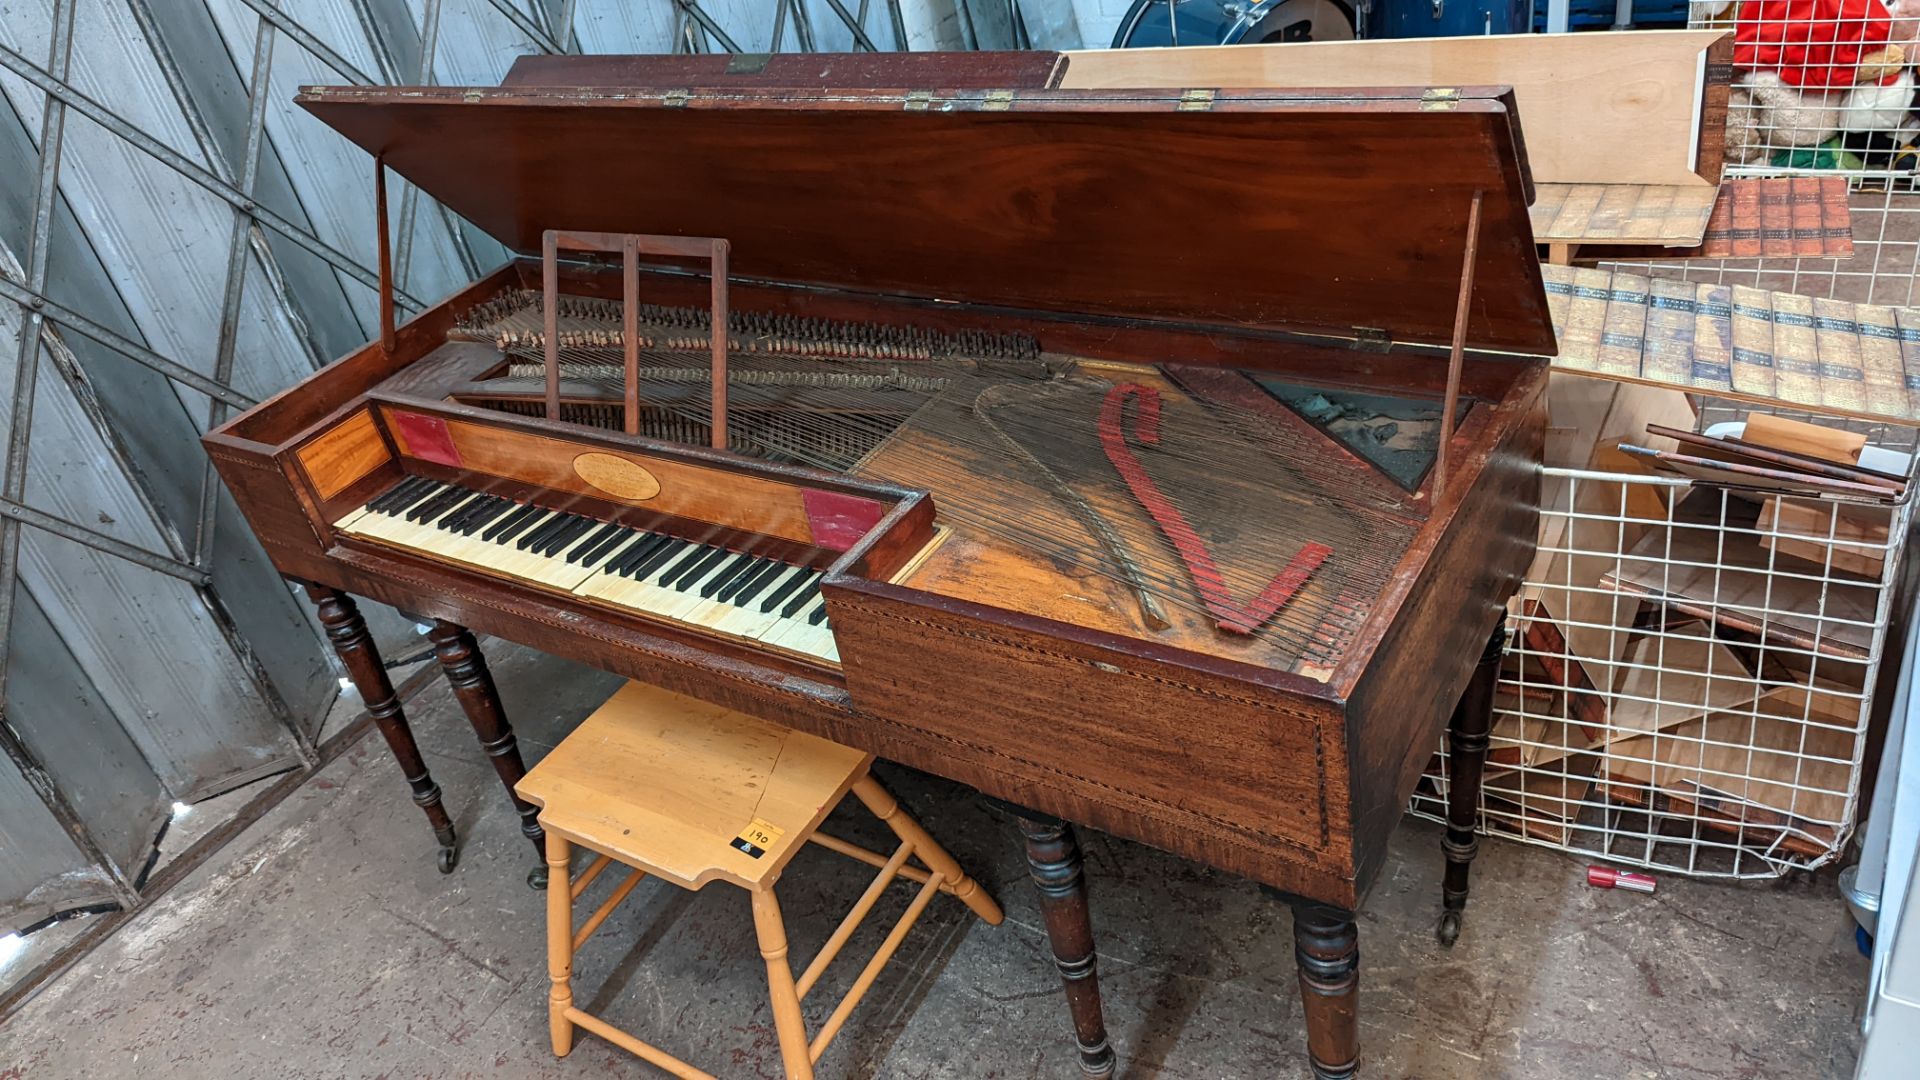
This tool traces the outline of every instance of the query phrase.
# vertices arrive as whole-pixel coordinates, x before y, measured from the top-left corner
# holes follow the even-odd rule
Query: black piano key
[[[414,476],[404,480],[386,493],[368,504],[368,509],[377,512],[390,514],[407,505],[430,487],[433,482],[424,477]]]
[[[736,578],[745,573],[757,564],[757,560],[751,556],[740,554],[720,565],[718,569],[700,588],[700,594],[703,599],[712,599]]]
[[[782,618],[791,618],[810,603],[818,594],[819,576],[815,575],[812,581],[781,610]]]
[[[812,612],[808,619],[809,624],[817,626],[822,624],[827,619],[827,610],[824,603]]]
[[[762,613],[769,613],[797,589],[809,582],[812,576],[811,571],[791,576],[782,582],[779,588],[769,595],[760,608]]]
[[[530,504],[523,504],[485,529],[480,536],[482,540],[490,542],[504,542],[499,539],[502,533],[529,518],[540,511],[540,507]]]
[[[570,563],[579,563],[587,567],[593,565],[589,560],[593,554],[610,545],[618,537],[630,533],[625,527],[615,523],[606,523],[603,527],[593,532],[590,537],[568,552],[566,560]]]
[[[449,485],[440,485],[422,499],[417,500],[408,507],[404,515],[406,520],[416,522],[429,520],[444,508],[447,503],[460,494],[462,490]]]
[[[396,497],[385,512],[397,516],[423,499],[440,490],[443,486],[438,482],[426,477],[415,477],[403,491],[396,492]]]
[[[486,501],[487,496],[475,493],[470,498],[458,503],[435,523],[436,528],[448,531],[455,531],[463,524],[469,514],[473,513],[477,507]]]
[[[606,563],[605,572],[634,578],[638,567],[650,562],[656,557],[665,558],[669,552],[676,550],[682,542],[660,534],[644,537],[622,549]]]
[[[659,585],[683,591],[730,554],[723,548],[701,546],[697,548],[695,557],[676,564],[658,580]]]
[[[516,545],[519,550],[536,549],[543,544],[571,520],[571,514],[556,511],[553,515],[521,536]]]
[[[744,608],[769,587],[772,583],[793,572],[797,572],[797,568],[777,561],[771,561],[771,565],[746,584],[730,601],[736,605]]]
[[[407,520],[423,523],[430,522],[470,495],[466,489],[449,484],[439,493],[414,505],[406,515]]]
[[[583,552],[580,557],[580,565],[584,568],[591,569],[599,566],[630,543],[645,538],[648,534],[624,527],[619,527]]]
[[[545,507],[531,507],[533,512],[523,517],[505,529],[493,541],[503,546],[512,542],[518,535],[532,527],[535,523],[544,521],[549,512]]]
[[[497,522],[517,506],[512,500],[498,496],[491,496],[488,504],[468,517],[460,530],[463,536],[471,536],[488,526]]]
[[[688,567],[705,558],[712,548],[691,542],[684,542],[685,546],[676,555],[655,563],[655,567],[646,573],[634,572],[634,577],[644,580],[650,580],[655,584],[670,584],[673,578],[680,577]]]
[[[569,563],[578,562],[578,557],[597,542],[607,523],[593,518],[586,518],[580,528],[569,538],[560,544],[551,554],[557,558],[566,556]]]
[[[678,538],[664,537],[664,542],[634,560],[619,571],[622,575],[641,581],[648,580],[650,576],[689,546],[689,542]]]
[[[732,604],[738,604],[737,597],[752,583],[764,577],[772,568],[781,565],[775,560],[763,557],[757,557],[746,571],[735,577],[722,589],[717,593],[716,598],[722,602]]]
[[[582,516],[570,515],[568,520],[542,543],[534,548],[537,553],[552,557],[557,556],[589,529],[600,523],[594,519]]]

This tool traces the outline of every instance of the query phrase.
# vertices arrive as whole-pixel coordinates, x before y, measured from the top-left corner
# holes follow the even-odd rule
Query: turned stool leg
[[[774,892],[770,889],[751,893],[756,932],[760,950],[766,965],[771,1003],[787,1080],[813,1080],[814,1075],[806,1030],[798,993],[788,958],[788,943],[783,920]]]
[[[1078,844],[1071,825],[1062,820],[1040,816],[1024,810],[1015,815],[1025,840],[1029,870],[1039,891],[1042,912],[1071,1013],[1084,1078],[1110,1077],[1115,1069],[1115,1055],[1107,1039],[1097,975],[1097,961]]]
[[[570,842],[559,835],[547,834],[545,839],[546,859],[550,882],[556,883],[547,892],[548,961],[551,984],[549,1006],[551,1039],[555,1055],[565,1057],[572,1048],[574,1025],[565,1013],[573,1005],[570,984],[573,932],[569,872]]]
[[[1446,862],[1443,886],[1443,912],[1436,930],[1437,939],[1443,947],[1451,947],[1457,940],[1469,892],[1470,866],[1478,850],[1476,827],[1492,718],[1494,691],[1505,643],[1504,621],[1496,627],[1450,719],[1448,741],[1448,825],[1441,844]]]
[[[521,819],[521,830],[539,853],[543,852],[543,832],[538,820],[538,808],[516,794],[515,785],[526,775],[526,768],[483,655],[469,629],[443,620],[436,620],[428,633],[436,656],[464,712]],[[546,887],[548,872],[542,864],[529,873],[529,884],[536,888]]]
[[[375,644],[354,601],[343,592],[313,583],[302,584],[313,603],[331,644],[409,784],[414,802],[423,810],[440,845],[436,863],[443,874],[452,871],[458,859],[454,826],[444,806],[440,789],[432,779]]]
[[[989,925],[999,925],[1005,916],[997,902],[966,875],[955,859],[911,816],[900,811],[898,801],[869,773],[853,783],[852,791],[869,810],[892,830],[898,838],[912,846],[914,852],[929,869],[952,884],[953,894]]]
[[[1308,1037],[1311,1070],[1315,1080],[1349,1080],[1356,1075],[1358,1051],[1357,996],[1359,958],[1356,925],[1352,913],[1316,904],[1300,903],[1294,906],[1295,953]]]

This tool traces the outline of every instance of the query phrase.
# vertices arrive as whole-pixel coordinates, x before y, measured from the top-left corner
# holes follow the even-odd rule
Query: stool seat
[[[1000,907],[870,774],[873,755],[659,688],[629,682],[516,783],[518,794],[541,807],[549,877],[547,904],[550,1036],[557,1056],[571,1052],[576,1028],[588,1030],[684,1080],[716,1080],[711,1074],[575,1005],[572,992],[572,957],[643,879],[651,876],[692,891],[721,880],[749,894],[755,936],[763,962],[786,1080],[814,1080],[813,1068],[931,901],[940,894],[951,895],[992,926],[1004,919]],[[809,841],[879,870],[875,878],[797,977],[775,886],[794,853]],[[913,899],[815,1033],[810,1033],[801,1005],[889,886],[900,880],[919,884]],[[823,819],[850,793],[899,841],[890,856],[819,832]],[[572,907],[614,861],[631,871],[578,926]],[[572,850],[577,844],[599,856],[576,876],[572,871]]]
[[[719,878],[752,890],[773,880],[872,763],[872,754],[655,687],[629,682],[516,784],[521,796],[543,808],[541,822],[616,858],[687,889],[698,889]]]

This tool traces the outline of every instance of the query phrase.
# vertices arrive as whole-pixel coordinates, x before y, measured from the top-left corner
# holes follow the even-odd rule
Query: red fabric
[[[1235,604],[1205,542],[1158,487],[1131,450],[1124,428],[1125,405],[1130,398],[1136,402],[1135,434],[1141,444],[1151,446],[1159,444],[1160,395],[1154,388],[1132,383],[1113,386],[1104,400],[1097,428],[1106,454],[1133,494],[1177,550],[1205,604],[1223,631],[1250,636],[1293,596],[1318,566],[1333,553],[1331,548],[1317,543],[1306,543],[1256,597],[1244,605]]]
[[[1736,16],[1735,66],[1750,70],[1777,70],[1787,84],[1814,90],[1850,87],[1860,80],[1857,69],[1862,57],[1885,47],[1891,39],[1891,18],[1881,0],[1741,0]]]

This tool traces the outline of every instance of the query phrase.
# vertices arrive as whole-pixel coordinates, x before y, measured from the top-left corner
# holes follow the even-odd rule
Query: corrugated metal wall
[[[1118,0],[938,0],[7,0],[0,21],[0,416],[6,449],[0,499],[0,934],[69,910],[132,904],[173,801],[193,801],[314,760],[316,730],[338,691],[338,673],[304,601],[276,576],[199,451],[198,433],[375,334],[373,194],[367,157],[291,105],[295,87],[309,82],[495,84],[516,56],[534,52],[765,51],[1079,45],[1079,8],[1103,23]],[[403,313],[416,310],[500,261],[501,247],[396,180],[396,273]],[[391,648],[414,633],[395,612],[368,612],[377,635]]]

